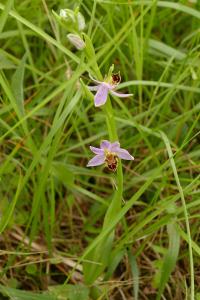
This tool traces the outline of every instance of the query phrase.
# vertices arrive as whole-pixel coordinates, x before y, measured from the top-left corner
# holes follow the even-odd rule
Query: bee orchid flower
[[[116,92],[115,90],[118,85],[121,81],[121,78],[120,73],[116,73],[118,74],[112,74],[105,79],[105,81],[99,81],[95,79],[89,74],[90,79],[97,85],[93,86],[88,86],[89,90],[91,91],[95,91],[97,92],[94,98],[94,105],[97,107],[101,106],[105,104],[108,96],[108,93],[110,93],[115,96],[122,98],[129,97],[133,95],[134,94],[125,94]]]
[[[122,148],[120,148],[120,143],[116,141],[117,142],[112,143],[106,140],[103,140],[100,145],[100,148],[95,148],[97,147],[90,146],[90,150],[96,155],[88,162],[87,167],[97,166],[101,165],[105,163],[107,166],[111,171],[115,171],[117,169],[118,159],[130,160],[134,160],[134,157],[130,155],[128,151]]]

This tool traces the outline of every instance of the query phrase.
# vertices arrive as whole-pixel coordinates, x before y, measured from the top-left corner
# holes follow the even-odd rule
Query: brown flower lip
[[[112,84],[114,85],[118,85],[121,81],[121,79],[120,72],[119,72],[115,74],[112,74]]]

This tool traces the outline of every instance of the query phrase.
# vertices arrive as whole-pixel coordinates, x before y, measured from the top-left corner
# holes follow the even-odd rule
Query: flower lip
[[[111,78],[112,76],[112,84],[117,85],[121,82],[121,79],[120,72],[119,72],[115,74],[112,74]]]

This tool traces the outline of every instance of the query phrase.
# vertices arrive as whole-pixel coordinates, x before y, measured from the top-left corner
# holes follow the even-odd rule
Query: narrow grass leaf
[[[70,170],[66,164],[59,162],[53,162],[51,169],[53,175],[60,181],[65,185],[69,185],[71,186],[74,182],[75,177],[73,172]]]
[[[166,135],[161,131],[160,132],[161,136],[165,144],[167,150],[171,165],[174,175],[179,192],[183,207],[185,220],[187,231],[188,239],[189,251],[190,269],[190,273],[191,279],[190,277],[191,289],[191,300],[194,300],[194,265],[193,260],[192,241],[190,227],[187,209],[186,203],[183,191],[179,178],[176,166],[174,159],[172,150],[168,139]]]
[[[56,300],[58,299],[54,296],[49,294],[43,294],[35,293],[27,291],[18,290],[18,289],[11,288],[1,285],[0,286],[0,291],[2,294],[7,296],[11,300]]]
[[[16,207],[17,200],[21,190],[22,178],[20,174],[17,188],[16,193],[13,200],[12,201],[8,206],[6,210],[7,211],[5,211],[0,223],[0,234],[4,231],[7,226],[9,222],[12,217],[14,211],[15,205]]]
[[[71,285],[73,284],[69,284],[65,285],[62,285],[50,287],[50,291],[52,295],[55,295],[56,299],[69,300],[88,300],[89,298],[89,288],[81,284]]]
[[[0,69],[11,69],[16,68],[16,67],[15,63],[14,65],[12,61],[7,58],[4,54],[0,52]]]
[[[197,10],[186,5],[181,4],[181,3],[170,1],[157,1],[157,5],[158,7],[169,8],[179,11],[183,12],[199,19],[200,19],[200,12]],[[138,1],[132,1],[132,4],[135,5],[141,5],[141,1],[143,4],[144,5],[150,5],[152,2],[152,0],[140,0]],[[113,4],[113,2],[108,0],[106,1],[107,0],[103,0],[105,1],[99,0],[99,2]],[[123,1],[119,4],[123,4],[126,5],[130,3],[126,1],[125,1]]]
[[[183,231],[181,227],[177,225],[177,229],[181,237],[188,243],[188,238],[187,234]],[[200,256],[200,247],[193,239],[192,241],[192,247],[194,251],[195,251],[198,256]]]
[[[120,262],[125,254],[126,250],[124,249],[123,249],[116,251],[112,252],[109,263],[107,271],[105,275],[104,280],[109,280],[113,274]]]
[[[6,21],[8,17],[9,12],[13,5],[14,1],[15,0],[7,0],[6,3],[6,4],[2,13],[0,17],[0,33],[2,32],[5,25]]]
[[[114,236],[114,231],[113,231],[105,237],[101,242],[101,243],[91,250],[85,258],[87,260],[83,262],[83,265],[84,279],[87,284],[93,284],[96,279],[100,276],[107,266],[109,261],[110,261],[110,255],[112,247]]]
[[[167,55],[169,57],[173,57],[178,60],[182,60],[186,58],[186,54],[171,47],[162,42],[154,40],[155,39],[149,39],[149,45],[151,48],[156,50],[163,54]]]
[[[177,230],[175,222],[168,224],[168,226],[169,246],[166,254],[164,258],[163,264],[160,271],[161,272],[160,279],[158,294],[157,295],[156,300],[160,300],[165,287],[171,273],[174,270],[178,256],[180,244],[180,236]]]
[[[15,99],[18,109],[22,116],[24,116],[25,113],[24,108],[24,96],[23,89],[24,91],[23,84],[24,79],[25,63],[27,55],[25,54],[22,59],[15,72],[12,77],[11,84],[12,91],[15,98]]]
[[[138,300],[139,290],[139,268],[137,263],[136,258],[131,252],[129,249],[128,253],[128,257],[131,268],[131,271],[133,279],[133,295],[135,300]]]

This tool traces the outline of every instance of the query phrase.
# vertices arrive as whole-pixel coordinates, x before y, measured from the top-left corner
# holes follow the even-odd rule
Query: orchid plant
[[[90,146],[91,151],[96,155],[88,161],[87,167],[92,167],[102,165],[104,165],[113,172],[117,170],[116,179],[116,189],[105,215],[102,226],[102,232],[106,227],[111,227],[110,223],[115,215],[121,210],[121,202],[123,198],[123,174],[120,159],[129,160],[131,161],[135,159],[127,150],[120,147],[120,143],[117,141],[118,137],[112,105],[109,101],[109,94],[122,98],[131,97],[133,94],[120,93],[116,91],[121,81],[120,73],[114,73],[114,65],[111,66],[106,76],[103,78],[96,59],[95,49],[89,36],[83,32],[86,26],[84,18],[77,7],[74,11],[67,9],[62,9],[59,15],[54,12],[53,13],[59,24],[69,32],[67,36],[68,40],[75,46],[77,50],[81,50],[83,54],[83,62],[86,57],[91,71],[95,78],[89,74],[90,79],[94,82],[94,86],[88,86],[88,90],[96,92],[94,99],[94,103],[95,107],[100,107],[106,103],[104,113],[105,111],[106,122],[110,141],[104,139],[100,144],[100,148]],[[86,284],[93,284],[95,280],[99,277],[108,265],[109,256],[112,248],[115,233],[114,229],[106,235],[96,246],[90,250],[86,250],[85,260],[83,263],[84,280]]]

